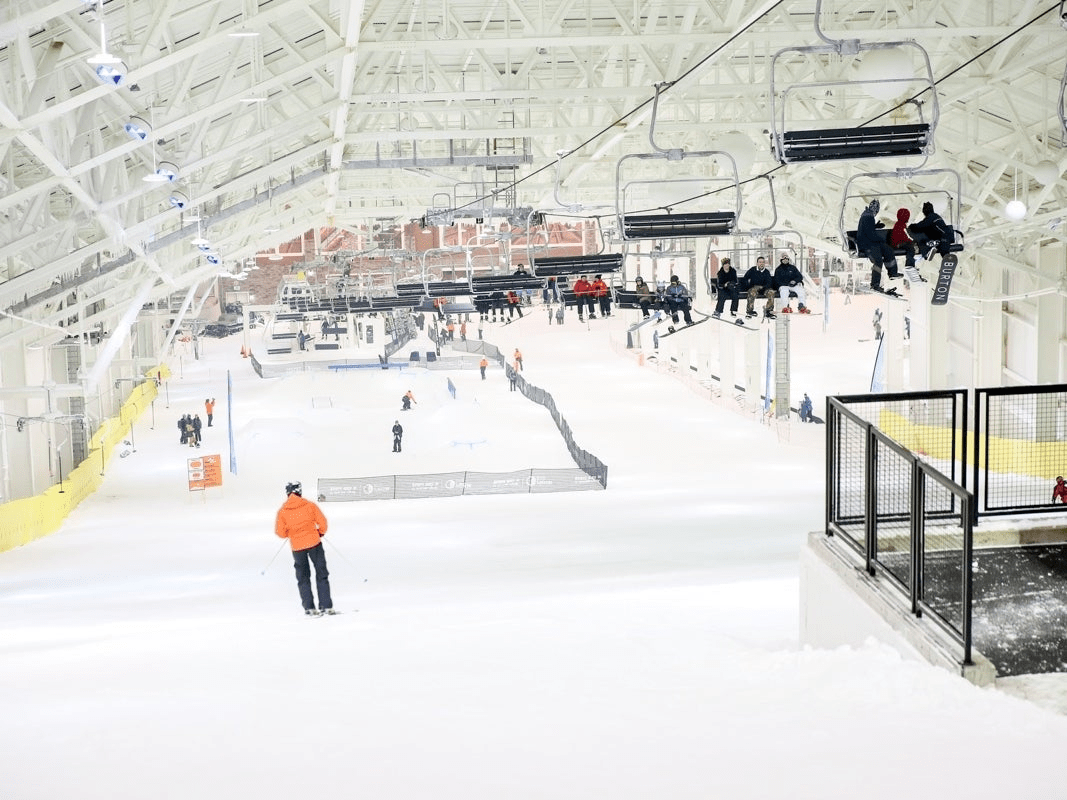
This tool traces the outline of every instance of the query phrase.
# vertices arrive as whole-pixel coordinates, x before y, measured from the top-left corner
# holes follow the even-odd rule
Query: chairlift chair
[[[615,208],[606,205],[584,206],[580,203],[565,203],[560,199],[561,161],[565,154],[561,150],[557,155],[556,171],[553,198],[558,205],[557,209],[545,209],[537,212],[543,227],[544,244],[540,247],[535,246],[532,232],[527,239],[527,258],[534,275],[541,278],[616,272],[622,267],[622,255],[606,252],[606,243],[600,217],[596,215],[582,215],[586,210]],[[535,250],[548,251],[550,244],[547,218],[553,215],[565,213],[570,216],[577,216],[582,221],[594,221],[600,246],[596,253],[564,256],[537,255]],[[532,223],[527,229],[532,230]]]
[[[834,40],[824,35],[819,26],[822,0],[816,0],[815,33],[827,44],[785,47],[772,56],[770,72],[771,132],[772,147],[779,163],[808,162],[889,157],[921,157],[920,167],[933,151],[935,132],[939,117],[939,105],[928,52],[915,41],[861,42],[857,39]],[[909,61],[914,75],[879,75],[781,83],[777,78],[784,61],[791,56],[796,67],[805,68],[808,58],[829,55],[854,58],[841,66],[863,68],[864,57],[870,65],[881,53],[895,53]],[[863,124],[843,126],[843,122],[869,110],[881,117],[891,112],[905,119],[890,124],[876,125]],[[793,119],[789,113],[793,106],[803,106],[814,118],[802,121]],[[818,107],[832,104],[833,117],[816,118]],[[876,95],[885,93],[893,99],[883,100],[879,111]],[[905,93],[912,95],[901,103],[896,98]],[[859,99],[861,93],[874,101]],[[804,92],[802,99],[791,102]]]
[[[631,154],[621,157],[616,168],[616,205],[619,233],[624,241],[663,238],[684,238],[728,235],[732,233],[741,215],[742,201],[736,160],[725,150],[686,151],[680,148],[666,149],[658,146],[654,139],[659,98],[666,85],[657,83],[649,129],[649,142],[654,152]],[[625,167],[630,161],[663,161],[670,165],[687,162],[685,178],[659,174],[654,180],[625,179]],[[729,192],[732,207],[690,211],[675,213],[674,207],[684,205],[693,208],[698,200],[717,195],[721,192]],[[645,208],[634,210],[635,195],[653,186],[661,193],[664,189],[677,193],[677,199],[671,198],[665,202],[651,205],[646,201]],[[693,160],[718,164],[725,174],[694,177]],[[713,190],[707,188],[716,184],[724,184]]]
[[[849,256],[854,258],[867,257],[857,248],[855,226],[862,208],[868,204],[870,198],[877,197],[881,202],[886,198],[910,198],[913,202],[943,198],[946,213],[941,215],[954,236],[954,241],[944,246],[944,252],[960,252],[964,250],[963,233],[959,228],[962,182],[959,172],[945,168],[929,168],[916,170],[903,169],[894,171],[857,173],[848,179],[844,187],[838,222],[842,246]],[[875,181],[877,185],[864,192],[856,187],[856,183],[864,180]],[[925,182],[925,186],[918,188],[902,184],[912,181]],[[937,178],[947,178],[943,186],[929,185]],[[889,228],[878,229],[888,236]],[[912,222],[918,221],[918,217],[913,217]],[[854,226],[850,231],[848,225]]]

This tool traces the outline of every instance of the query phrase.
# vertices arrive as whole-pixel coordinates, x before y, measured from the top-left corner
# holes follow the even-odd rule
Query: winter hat
[[[873,199],[868,206],[868,210],[872,211],[873,213],[877,213],[880,209],[880,201],[877,199]]]
[[[285,490],[287,495],[295,494],[302,497],[302,486],[300,482],[291,482],[286,485]]]
[[[724,266],[732,263],[730,257],[726,257],[722,259],[721,264]]]
[[[925,214],[930,214],[934,213],[934,208],[932,202],[927,201],[923,203],[922,208],[922,212]]]

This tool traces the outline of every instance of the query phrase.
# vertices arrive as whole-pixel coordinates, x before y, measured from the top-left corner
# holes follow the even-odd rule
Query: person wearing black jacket
[[[931,202],[925,202],[922,207],[924,216],[921,220],[908,226],[908,230],[912,235],[918,248],[924,259],[929,260],[935,247],[943,255],[948,253],[947,247],[954,242],[954,233],[941,216],[937,214]]]
[[[739,277],[729,257],[724,257],[716,276],[717,284],[717,297],[716,306],[713,316],[717,318],[721,317],[727,298],[731,300],[730,315],[736,318],[739,304]]]
[[[401,443],[403,432],[403,428],[397,419],[392,427],[393,439],[393,452],[401,452]]]
[[[774,283],[777,287],[779,296],[784,300],[783,312],[791,314],[790,299],[790,294],[796,294],[798,301],[798,311],[802,314],[810,314],[810,310],[805,305],[806,294],[802,275],[797,267],[792,264],[788,255],[782,253],[780,263],[774,273]]]
[[[747,296],[746,309],[746,316],[751,317],[757,316],[754,306],[756,297],[765,297],[764,318],[772,320],[776,316],[773,312],[773,302],[776,294],[773,281],[773,277],[767,267],[765,258],[761,256],[757,258],[756,265],[747,271],[742,280],[742,287],[746,292]]]
[[[882,267],[887,266],[889,278],[895,278],[899,275],[894,252],[887,242],[878,232],[878,227],[885,227],[876,221],[876,217],[880,209],[880,202],[874,198],[861,214],[857,223],[856,244],[859,252],[864,253],[872,263],[871,288],[880,292],[885,291],[881,284]],[[896,293],[891,288],[887,293]]]

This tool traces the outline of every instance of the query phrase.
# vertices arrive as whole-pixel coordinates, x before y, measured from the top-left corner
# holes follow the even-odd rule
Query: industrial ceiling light
[[[169,204],[174,208],[180,211],[185,209],[189,202],[188,197],[183,192],[175,191],[168,197]]]
[[[140,117],[134,116],[124,126],[124,130],[130,138],[136,141],[145,141],[151,133],[152,127],[147,121]]]
[[[126,66],[123,62],[119,61],[114,64],[101,64],[95,67],[95,71],[100,80],[114,86],[119,86],[123,84],[127,75],[127,70]]]
[[[210,249],[210,243],[207,239],[203,237],[201,227],[201,219],[199,216],[196,220],[197,224],[197,237],[190,241],[192,244],[203,251]]]
[[[142,177],[142,180],[149,183],[163,183],[172,182],[177,179],[178,167],[171,162],[167,161],[157,162],[157,152],[156,148],[157,142],[153,138],[152,147],[152,159],[153,165],[152,172]],[[154,109],[150,109],[150,113],[152,117],[152,123],[147,127],[150,132],[154,127]]]
[[[122,64],[121,59],[111,54],[107,50],[106,31],[105,26],[103,4],[103,0],[96,0],[96,10],[99,23],[100,33],[100,52],[87,59],[87,63],[97,68],[97,73],[103,80],[103,76],[99,67],[106,66],[113,67]],[[125,76],[125,70],[122,75]]]
[[[178,176],[178,167],[171,162],[165,161],[161,161],[156,168],[154,174],[155,175],[154,182],[174,182]]]

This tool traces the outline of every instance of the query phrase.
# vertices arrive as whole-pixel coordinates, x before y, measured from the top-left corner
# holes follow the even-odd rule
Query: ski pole
[[[284,539],[281,544],[270,561],[268,563],[265,568],[261,571],[261,575],[265,575],[267,571],[280,553],[286,542]]]
[[[330,539],[324,538],[321,540],[328,542],[335,552],[347,563],[355,569],[355,564],[348,559],[340,549],[336,547]],[[367,578],[363,577],[363,582],[367,582]]]

